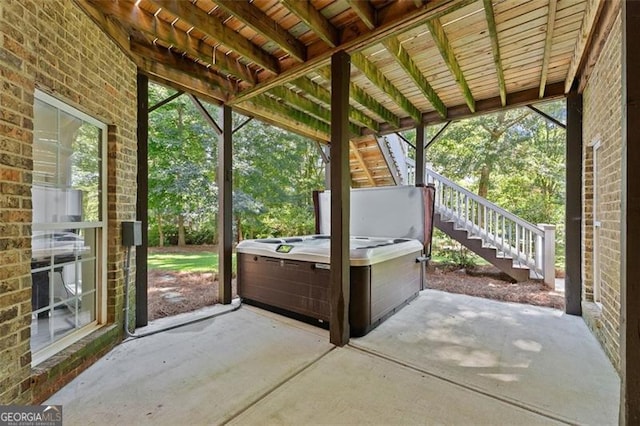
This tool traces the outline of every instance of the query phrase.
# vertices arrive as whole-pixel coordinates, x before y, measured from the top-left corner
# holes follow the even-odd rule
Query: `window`
[[[36,91],[34,107],[33,182],[32,189],[33,211],[31,271],[32,275],[32,302],[31,347],[35,365],[91,331],[104,319],[103,295],[106,278],[105,262],[106,250],[106,164],[104,156],[106,144],[106,125],[41,92]]]

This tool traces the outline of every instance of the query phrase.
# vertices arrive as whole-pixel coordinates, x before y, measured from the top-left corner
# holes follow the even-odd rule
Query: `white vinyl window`
[[[106,125],[44,93],[36,90],[34,107],[33,175],[32,196],[33,212],[31,269],[32,275],[32,305],[31,344],[33,364],[37,364],[95,329],[104,319],[104,287],[106,280],[106,162],[105,157],[107,129]]]

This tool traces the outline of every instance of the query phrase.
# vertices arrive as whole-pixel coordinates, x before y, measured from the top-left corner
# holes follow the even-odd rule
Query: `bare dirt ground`
[[[533,280],[519,283],[512,283],[496,269],[490,266],[476,267],[472,269],[454,269],[448,266],[429,265],[427,276],[427,287],[434,289],[503,301],[521,303],[562,309],[564,305],[564,296],[547,287],[540,281]],[[218,278],[211,273],[183,273],[155,270],[150,270],[148,294],[149,320],[191,311],[200,308],[218,303]],[[236,283],[233,279],[233,296],[236,296]],[[184,251],[195,251],[191,247]]]

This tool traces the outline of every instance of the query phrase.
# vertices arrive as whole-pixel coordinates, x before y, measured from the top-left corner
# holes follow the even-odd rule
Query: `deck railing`
[[[457,228],[467,230],[469,237],[474,237],[482,239],[484,245],[497,249],[499,255],[512,258],[515,265],[525,266],[530,269],[532,278],[543,278],[546,284],[553,286],[555,278],[555,226],[546,224],[534,225],[524,220],[483,198],[469,191],[430,169],[426,169],[425,180],[436,187],[435,211],[440,214],[443,220],[452,221]]]

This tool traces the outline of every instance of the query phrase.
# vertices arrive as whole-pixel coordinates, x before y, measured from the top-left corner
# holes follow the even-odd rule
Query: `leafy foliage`
[[[181,96],[150,114],[149,141],[149,177],[150,245],[213,243],[217,241],[216,223],[218,210],[217,163],[218,137],[186,96]],[[234,228],[238,239],[245,238],[312,233],[314,229],[312,191],[323,187],[324,170],[315,145],[304,138],[256,121],[251,121],[233,135]],[[172,95],[172,90],[150,84],[150,106]],[[204,104],[212,117],[216,118],[220,115],[217,107]],[[247,118],[233,114],[234,128],[238,127]]]

